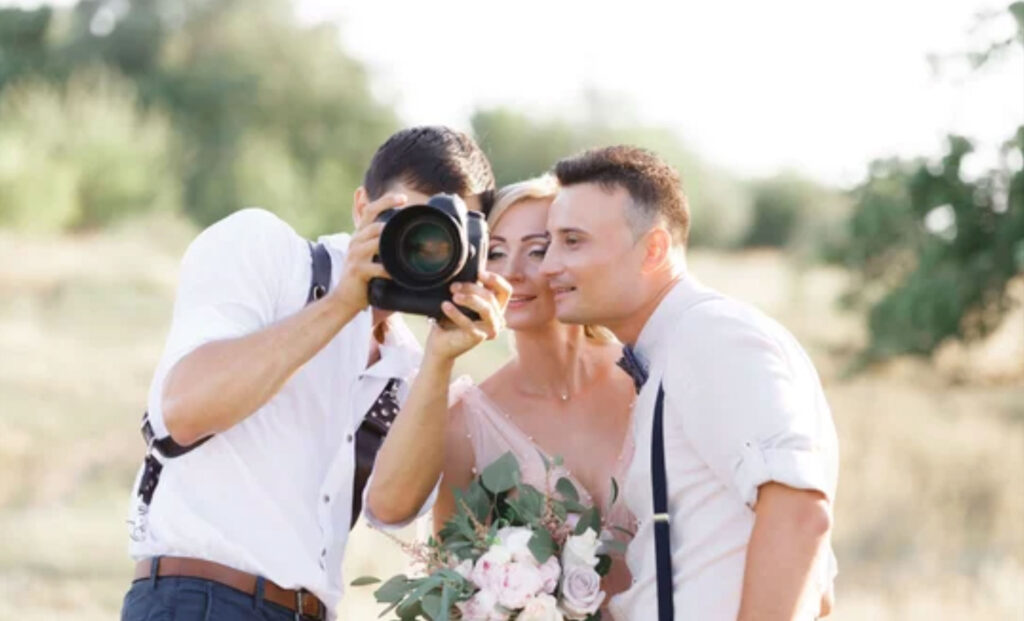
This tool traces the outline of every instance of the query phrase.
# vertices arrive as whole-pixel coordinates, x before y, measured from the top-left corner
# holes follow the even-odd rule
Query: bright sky
[[[370,67],[375,94],[396,106],[406,123],[449,123],[466,129],[470,113],[479,106],[506,104],[533,114],[571,116],[582,112],[581,95],[589,87],[628,102],[639,121],[671,127],[701,156],[743,175],[762,175],[789,167],[829,182],[850,183],[860,179],[868,161],[878,156],[938,154],[947,131],[978,138],[983,152],[970,163],[977,170],[995,161],[996,146],[1024,121],[1024,56],[1019,45],[1005,60],[972,74],[956,63],[936,77],[927,56],[980,48],[983,43],[1013,33],[1013,23],[1004,8],[1011,0],[772,0],[739,0],[716,2],[537,0],[497,3],[474,0],[393,1],[339,0],[295,0],[300,17],[309,21],[329,19],[341,24],[343,46]],[[985,29],[972,29],[977,13],[996,10],[1002,16]],[[0,4],[38,5],[42,0],[0,0]]]
[[[766,174],[789,167],[834,183],[859,180],[869,160],[880,155],[939,153],[944,135],[951,130],[979,138],[992,150],[1024,122],[1024,56],[1019,45],[1010,58],[968,78],[963,66],[951,67],[946,76],[934,77],[926,56],[978,48],[988,33],[1008,36],[1013,30],[1012,17],[1001,18],[986,31],[969,32],[978,12],[1003,9],[1011,0],[864,0],[840,2],[833,0],[762,0],[713,2],[536,0],[501,3],[461,0],[404,3],[357,0],[299,0],[299,12],[306,18],[339,18],[345,47],[371,67],[377,94],[396,105],[408,123],[444,122],[466,127],[471,110],[480,105],[509,104],[538,114],[579,112],[580,93],[589,86],[628,100],[641,121],[671,126],[700,155],[744,175]]]

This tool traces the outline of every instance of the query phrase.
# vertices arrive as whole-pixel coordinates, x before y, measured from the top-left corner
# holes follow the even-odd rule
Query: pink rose
[[[460,610],[463,621],[507,621],[510,614],[498,608],[496,592],[486,589],[479,591],[466,601],[457,603],[456,607]]]
[[[495,545],[477,560],[469,578],[478,588],[497,590],[503,577],[504,568],[511,560],[511,555],[503,546]]]
[[[563,621],[564,617],[558,610],[555,598],[550,595],[542,594],[530,599],[524,607],[516,619],[518,621]]]
[[[557,588],[561,574],[561,566],[556,557],[552,554],[545,563],[539,566],[539,570],[544,584],[543,589],[545,593],[553,594]]]
[[[513,610],[517,610],[525,606],[529,599],[542,592],[545,585],[539,569],[534,563],[523,563],[514,561],[505,565],[501,582],[497,590],[498,602],[501,606]]]
[[[582,566],[575,566],[566,568],[562,578],[562,599],[559,606],[567,619],[577,620],[584,619],[598,610],[606,595],[600,588],[601,578],[593,568]]]

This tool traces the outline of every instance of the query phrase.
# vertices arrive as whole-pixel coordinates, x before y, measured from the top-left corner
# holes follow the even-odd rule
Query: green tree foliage
[[[109,66],[130,80],[146,113],[168,118],[173,128],[168,137],[168,148],[174,156],[173,176],[181,189],[183,208],[202,226],[242,207],[257,204],[281,213],[307,235],[347,227],[352,194],[376,146],[398,125],[392,110],[372,99],[365,69],[340,49],[337,28],[325,25],[306,27],[297,24],[287,0],[82,0],[59,20],[51,10],[5,12],[0,20],[0,90],[23,78],[48,79],[63,90],[82,69],[98,65]]]
[[[688,150],[674,133],[664,128],[648,127],[630,121],[627,112],[616,113],[608,108],[619,104],[599,100],[591,102],[589,111],[577,118],[569,120],[553,117],[535,118],[504,108],[478,110],[471,118],[473,133],[493,163],[499,186],[535,176],[551,169],[555,162],[562,157],[587,148],[619,144],[632,144],[653,150],[680,171],[693,213],[691,238],[694,245],[729,247],[738,245],[750,224],[750,196],[745,187],[736,179],[701,160]],[[611,118],[628,119],[625,123],[611,123]]]
[[[790,248],[800,245],[816,253],[837,226],[841,226],[840,220],[844,211],[844,202],[838,192],[794,173],[783,173],[769,178],[757,180],[749,185],[752,196],[752,218],[742,244],[748,247],[771,247]]]
[[[79,73],[62,88],[41,80],[23,80],[0,94],[0,225],[39,231],[81,230],[99,227],[123,216],[160,209],[171,210],[179,208],[179,184],[175,183],[173,155],[169,149],[171,129],[168,120],[157,111],[144,112],[138,108],[134,86],[123,77],[98,67]]]
[[[847,224],[847,238],[833,256],[855,270],[860,278],[850,301],[868,305],[871,342],[867,353],[870,359],[900,354],[929,354],[949,336],[967,340],[982,336],[998,324],[1007,309],[1006,285],[1010,279],[1024,271],[1024,172],[1019,163],[1024,160],[1024,126],[1005,147],[1006,159],[1017,164],[970,180],[963,172],[963,160],[972,152],[972,143],[961,137],[950,137],[947,154],[939,161],[885,161],[873,163],[867,180],[854,191],[855,208]]]
[[[970,340],[983,336],[1000,323],[1008,308],[1007,282],[1024,272],[1024,125],[1002,147],[1002,165],[979,176],[967,176],[963,164],[975,148],[968,138],[950,135],[946,155],[936,162],[926,159],[877,161],[870,166],[867,180],[853,191],[854,209],[847,223],[845,240],[831,249],[829,257],[850,267],[860,276],[847,301],[869,308],[868,323],[871,339],[863,361],[901,354],[929,355],[947,338]],[[1006,8],[1016,25],[1015,33],[965,57],[974,69],[998,60],[1016,45],[1024,46],[1024,2],[1017,1]],[[992,13],[980,16],[978,25],[1006,14]]]

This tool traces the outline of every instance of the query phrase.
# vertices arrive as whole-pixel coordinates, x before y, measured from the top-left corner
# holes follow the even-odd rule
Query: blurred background
[[[446,123],[471,132],[490,155],[500,184],[546,171],[557,158],[589,146],[625,142],[653,148],[681,170],[693,209],[692,270],[707,283],[756,304],[791,328],[810,351],[825,381],[841,438],[842,466],[834,542],[840,565],[836,619],[1024,619],[1024,4],[993,1],[736,2],[673,7],[645,0],[617,4],[522,1],[501,9],[480,2],[376,3],[263,0],[85,0],[0,2],[0,619],[116,619],[130,573],[125,522],[130,487],[144,450],[136,428],[169,322],[180,256],[196,231],[233,211],[253,204],[273,210],[308,237],[350,228],[351,197],[375,148],[393,131],[407,124]],[[389,541],[359,525],[346,560],[348,577],[400,572],[406,560]],[[480,380],[510,355],[503,340],[473,351],[459,365]],[[375,619],[370,590],[349,589],[342,618]]]

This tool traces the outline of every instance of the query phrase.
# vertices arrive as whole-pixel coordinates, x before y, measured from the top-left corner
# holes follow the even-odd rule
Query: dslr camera
[[[429,316],[439,320],[445,317],[441,310],[442,302],[451,300],[450,284],[454,282],[475,282],[486,261],[488,240],[487,224],[482,214],[468,210],[463,200],[456,195],[436,194],[424,203],[383,211],[376,219],[385,223],[380,239],[378,255],[373,258],[383,264],[391,279],[374,278],[369,281],[369,302],[376,308]],[[480,319],[475,312],[460,306],[460,310],[473,320]]]

